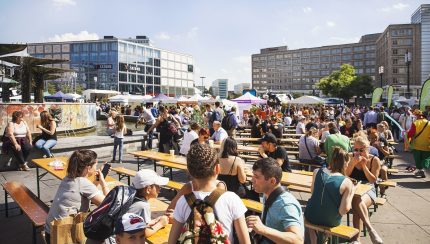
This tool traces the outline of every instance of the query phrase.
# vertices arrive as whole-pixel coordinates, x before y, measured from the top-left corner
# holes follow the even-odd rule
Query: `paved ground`
[[[427,172],[428,178],[422,179],[415,179],[412,174],[404,171],[405,167],[409,164],[414,164],[410,153],[399,152],[404,158],[400,160],[396,159],[394,163],[396,167],[400,169],[400,173],[391,176],[390,179],[398,182],[398,187],[387,190],[388,201],[385,205],[379,208],[377,212],[372,215],[371,221],[386,243],[430,243],[430,176],[430,171]],[[4,211],[4,192],[0,191],[0,243],[5,244],[13,243],[22,244],[31,243],[31,225],[28,219],[24,215],[20,215],[18,210],[11,211],[12,217],[5,218]],[[33,191],[36,192],[36,172],[33,168],[30,172],[19,172],[15,171],[5,172],[0,172],[0,181],[18,181],[22,182]],[[58,187],[59,181],[51,176],[47,175],[41,183],[41,199],[49,205]],[[137,166],[134,158],[127,156],[123,165],[125,167],[136,170]],[[184,173],[176,171],[174,177],[175,180],[185,182],[187,178]],[[171,191],[162,191],[160,199],[168,201],[172,196]],[[294,193],[299,200],[308,200],[309,194]],[[362,243],[371,243],[369,237],[362,237]],[[38,236],[38,243],[43,243],[40,234]],[[152,168],[152,165],[145,165],[144,168]],[[100,159],[100,161],[105,161],[111,159]],[[161,168],[157,170],[161,174]],[[16,207],[13,203],[12,207]]]

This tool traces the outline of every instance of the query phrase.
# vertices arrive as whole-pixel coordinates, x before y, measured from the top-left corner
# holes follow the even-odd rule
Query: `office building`
[[[374,80],[374,87],[380,87],[380,79],[379,68],[383,66],[382,80],[383,86],[390,85],[395,86],[395,92],[405,96],[408,82],[408,65],[409,67],[409,82],[412,95],[418,94],[422,83],[430,76],[430,4],[423,4],[412,14],[411,23],[390,25],[381,33],[370,34],[362,36],[358,43],[336,45],[290,50],[287,46],[275,47],[261,49],[259,54],[252,54],[252,81],[253,87],[260,94],[268,92],[283,93],[298,93],[307,94],[318,93],[315,84],[322,78],[339,68],[341,64],[350,64],[354,66],[357,74],[367,74]],[[405,53],[408,53],[409,62],[405,62]]]
[[[242,91],[245,89],[249,89],[251,88],[251,84],[249,83],[240,83],[235,85],[234,86],[234,93],[237,94],[242,94]]]
[[[32,43],[28,44],[28,51],[30,55],[43,58],[66,59],[71,61],[66,63],[51,65],[54,67],[60,67],[75,70],[77,75],[74,79],[86,89],[92,89],[115,90],[126,93],[135,94],[148,94],[155,95],[160,93],[164,93],[171,96],[180,95],[194,95],[194,61],[192,56],[158,48],[152,46],[150,40],[145,36],[138,36],[134,39],[121,39],[111,36],[106,36],[102,39],[98,40],[64,42]]]
[[[222,99],[227,99],[228,95],[228,79],[216,79],[216,80],[212,82],[212,92],[215,97],[218,96]]]

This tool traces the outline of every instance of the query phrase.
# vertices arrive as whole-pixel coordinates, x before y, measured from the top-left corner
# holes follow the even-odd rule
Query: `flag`
[[[383,89],[379,87],[377,88],[375,88],[372,95],[372,106],[374,106],[381,100],[381,96],[383,92]]]
[[[419,106],[421,111],[425,111],[425,107],[428,106],[430,106],[430,79],[427,79],[424,83],[421,90],[420,99],[419,104],[420,102],[420,106]]]
[[[392,98],[394,90],[394,87],[390,85],[388,88],[387,97],[387,107],[389,108],[392,102]]]

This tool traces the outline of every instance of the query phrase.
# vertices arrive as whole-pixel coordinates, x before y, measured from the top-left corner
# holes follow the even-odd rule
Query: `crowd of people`
[[[352,210],[354,227],[361,230],[363,224],[368,230],[372,243],[384,243],[369,219],[368,208],[375,203],[377,197],[375,183],[387,179],[389,156],[396,150],[390,143],[406,141],[412,151],[417,168],[416,177],[425,177],[424,169],[430,166],[430,126],[428,120],[429,113],[405,108],[388,110],[384,108],[318,106],[292,107],[255,107],[240,120],[236,115],[236,107],[224,110],[218,101],[214,106],[206,105],[202,109],[190,106],[155,107],[151,104],[137,109],[139,118],[136,126],[142,123],[147,134],[146,141],[147,150],[153,148],[153,130],[158,132],[158,151],[168,153],[173,150],[176,155],[184,155],[187,160],[187,168],[190,179],[172,200],[164,216],[152,219],[149,199],[157,198],[161,186],[166,185],[169,178],[162,177],[152,170],[140,170],[132,180],[132,186],[137,190],[136,201],[116,223],[115,234],[117,243],[127,243],[126,239],[131,235],[138,239],[148,238],[170,222],[172,227],[169,237],[169,244],[194,238],[190,218],[196,218],[195,208],[204,200],[212,201],[209,207],[216,213],[217,238],[225,243],[284,243],[303,243],[305,239],[313,243],[320,243],[322,237],[311,231],[305,232],[304,221],[330,227],[340,225],[342,216]],[[110,190],[103,177],[99,177],[98,183],[102,186],[102,193],[87,178],[94,175],[103,176],[97,165],[97,154],[90,150],[78,150],[71,155],[67,168],[67,175],[60,184],[49,212],[45,227],[47,243],[50,238],[50,222],[77,212],[88,211],[91,203],[99,205]],[[25,159],[33,143],[48,157],[54,157],[50,150],[56,143],[56,123],[47,112],[41,112],[41,124],[37,126],[43,133],[34,143],[27,124],[22,120],[23,114],[17,110],[4,133],[9,142],[2,149],[11,150],[20,163],[20,169],[28,170]],[[310,197],[304,211],[295,196],[281,186],[282,172],[292,172],[287,150],[281,143],[286,126],[301,135],[298,143],[299,161],[321,167],[314,171]],[[238,152],[236,132],[245,128],[250,129],[251,138],[260,138],[257,142],[259,159],[252,165],[252,190],[247,184],[245,161]],[[113,162],[119,149],[119,162],[122,161],[123,138],[127,130],[123,115],[114,109],[110,109],[107,121],[107,133],[114,138]],[[263,199],[264,209],[261,216],[250,214],[240,198],[247,198],[259,201]],[[372,189],[360,197],[353,197],[357,183],[370,185]],[[213,222],[204,214],[202,223]],[[353,238],[353,243],[360,243],[359,234]],[[380,188],[381,197],[385,195],[386,189]],[[221,145],[218,152],[212,146],[217,144]],[[391,116],[394,120],[387,123],[387,115]],[[188,127],[181,136],[183,126]],[[396,120],[402,127],[397,128]]]

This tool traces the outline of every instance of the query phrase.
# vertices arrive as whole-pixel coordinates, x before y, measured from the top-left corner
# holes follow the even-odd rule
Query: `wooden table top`
[[[235,137],[237,138],[233,138],[237,141],[256,142],[258,141],[262,138],[253,138],[239,137]],[[295,143],[299,142],[299,139],[295,138],[281,138],[283,139],[278,139],[278,141],[283,142],[295,142]]]
[[[300,137],[304,135],[304,134],[288,133],[283,133],[282,136],[285,137]],[[249,136],[247,137],[251,136],[251,133],[247,132],[243,132],[243,133],[238,132],[237,134],[240,136]]]
[[[177,155],[171,155],[167,153],[162,153],[154,151],[149,150],[145,151],[140,151],[129,153],[135,156],[147,158],[152,159],[158,161],[164,161],[181,164],[185,164],[185,166],[187,162],[186,157]]]

